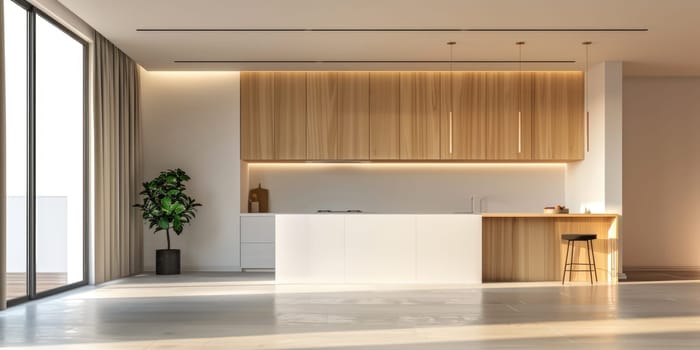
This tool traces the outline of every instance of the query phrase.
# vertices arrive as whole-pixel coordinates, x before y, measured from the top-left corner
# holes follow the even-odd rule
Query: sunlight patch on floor
[[[503,324],[458,326],[422,327],[399,329],[323,332],[224,337],[173,339],[60,345],[32,346],[35,350],[46,349],[54,350],[61,349],[155,349],[162,348],[173,349],[214,348],[243,350],[248,349],[309,349],[339,347],[361,347],[396,345],[425,345],[427,350],[434,343],[485,342],[491,341],[581,337],[597,337],[657,333],[700,332],[700,317],[667,317],[665,318],[643,318],[631,319]],[[20,349],[21,347],[11,347],[8,349]]]

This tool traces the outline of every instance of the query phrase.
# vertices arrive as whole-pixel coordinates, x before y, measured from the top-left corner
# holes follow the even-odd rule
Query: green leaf
[[[182,233],[184,228],[183,224],[179,222],[175,224],[173,228],[174,228],[174,230],[178,235]]]
[[[168,210],[168,211],[171,210],[172,204],[172,199],[169,197],[165,197],[161,199],[160,203],[163,209]]]
[[[174,213],[174,214],[178,215],[184,212],[185,210],[185,206],[181,203],[175,203],[172,208],[172,210]]]
[[[169,221],[165,218],[160,218],[158,225],[159,227],[160,228],[164,230],[169,228]]]

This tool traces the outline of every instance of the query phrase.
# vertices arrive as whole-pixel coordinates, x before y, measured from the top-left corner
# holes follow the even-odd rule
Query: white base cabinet
[[[240,220],[241,244],[241,267],[243,270],[250,269],[274,269],[275,265],[275,216],[271,214],[269,215],[242,215]]]
[[[482,266],[481,215],[445,214],[312,214],[305,215],[285,214],[275,216],[276,266],[276,281],[283,283],[455,283],[472,284],[481,283]]]

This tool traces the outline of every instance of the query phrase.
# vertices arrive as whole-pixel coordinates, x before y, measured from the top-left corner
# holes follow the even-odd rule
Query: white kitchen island
[[[275,219],[275,265],[276,281],[280,283],[459,283],[474,284],[482,282],[482,219],[480,215],[460,214],[276,214]]]

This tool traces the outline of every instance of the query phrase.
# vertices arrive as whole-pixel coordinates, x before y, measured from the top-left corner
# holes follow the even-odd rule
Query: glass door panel
[[[83,242],[84,236],[84,62],[84,45],[38,14],[36,20],[36,130],[35,138],[36,166],[36,292],[38,293],[84,280]]]
[[[6,228],[7,300],[28,296],[27,285],[27,192],[27,163],[28,155],[27,146],[28,124],[27,101],[27,41],[28,35],[27,28],[28,16],[26,10],[10,0],[4,0],[4,38],[5,50],[4,54],[6,72],[5,76],[6,96],[6,127],[4,131],[6,139],[6,198],[1,198],[5,203],[7,223]]]

